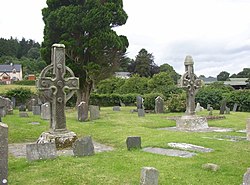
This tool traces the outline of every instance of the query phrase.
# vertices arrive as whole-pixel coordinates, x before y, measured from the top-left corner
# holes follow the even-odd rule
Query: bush
[[[172,94],[172,95],[166,102],[167,111],[170,112],[185,112],[186,108],[186,93],[182,92],[184,93],[174,94]]]
[[[250,112],[250,90],[236,90],[238,91],[234,91],[230,93],[228,102],[227,106],[229,106],[232,110],[234,103],[237,103],[239,107],[239,109],[237,110],[244,112]]]
[[[143,95],[144,101],[144,105],[145,109],[150,110],[154,110],[155,108],[155,99],[159,96],[163,98],[163,99],[165,98],[162,94],[158,93],[149,93],[151,94],[147,94]]]
[[[20,81],[15,81],[14,84],[19,85],[27,85],[34,86],[35,85],[35,81],[29,80],[22,80]]]
[[[16,98],[16,102],[17,106],[19,104],[23,104],[27,102],[27,100],[31,98],[32,96],[33,95],[34,95],[31,90],[27,88],[22,88],[22,87],[20,88],[12,89],[7,91],[6,94],[6,96],[9,98],[14,97]]]

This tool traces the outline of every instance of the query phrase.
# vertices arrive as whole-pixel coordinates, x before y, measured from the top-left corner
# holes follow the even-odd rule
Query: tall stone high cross
[[[185,89],[187,94],[186,103],[186,115],[194,115],[195,113],[195,96],[201,86],[201,81],[194,73],[194,67],[193,69],[194,62],[192,57],[190,56],[186,56],[184,64],[185,66],[185,73],[182,75],[180,83],[180,86]]]
[[[48,66],[43,69],[41,73],[37,82],[37,86],[38,90],[42,91],[46,91],[51,90],[52,92],[52,97],[50,98],[51,102],[51,112],[50,129],[54,132],[66,131],[66,125],[65,108],[66,102],[73,96],[75,90],[79,89],[79,79],[75,77],[73,71],[65,65],[65,46],[62,44],[53,44],[52,49],[51,57],[52,63]],[[49,71],[52,71],[53,77],[46,77],[49,73]],[[66,71],[68,71],[71,77],[65,78]],[[71,90],[66,96],[65,89]]]

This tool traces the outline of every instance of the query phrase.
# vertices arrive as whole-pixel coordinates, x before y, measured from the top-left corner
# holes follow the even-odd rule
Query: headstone
[[[37,104],[36,99],[32,98],[27,104],[27,107],[28,111],[33,111],[33,106],[36,106]]]
[[[73,72],[70,68],[65,65],[65,46],[62,44],[54,44],[52,47],[52,51],[51,55],[52,63],[46,67],[42,70],[36,84],[39,91],[43,92],[46,91],[52,91],[50,98],[51,102],[51,112],[50,127],[50,131],[42,133],[40,137],[38,138],[37,143],[55,142],[57,148],[62,148],[71,147],[73,143],[77,138],[76,133],[67,130],[66,125],[66,121],[65,110],[66,102],[72,97],[75,92],[75,90],[79,89],[79,79],[75,77]],[[67,70],[71,77],[64,77]],[[52,77],[48,77],[49,71],[52,71]],[[66,96],[65,89],[67,89],[69,93]]]
[[[10,99],[8,98],[7,98],[0,96],[0,106],[3,106],[4,108],[4,116],[7,114],[12,114],[13,112],[13,107]]]
[[[220,167],[219,165],[211,163],[205,163],[207,164],[203,164],[202,167],[204,169],[214,171],[218,171]]]
[[[51,116],[51,113],[50,108],[51,110],[50,104],[51,103],[47,102],[41,105],[41,119],[48,120],[50,120]]]
[[[213,107],[210,106],[209,111],[209,115],[212,116],[213,114]]]
[[[95,120],[100,118],[100,115],[99,106],[90,105],[89,107],[90,113],[90,118],[91,120]]]
[[[126,105],[120,100],[119,99],[120,105],[121,107],[125,107]]]
[[[246,126],[247,140],[250,141],[250,118],[248,118],[247,121]]]
[[[226,109],[226,100],[222,100],[220,108],[220,114],[224,114]]]
[[[5,113],[4,106],[1,106],[0,104],[0,122],[3,120],[1,118],[5,116]]]
[[[159,173],[157,169],[152,167],[143,167],[141,171],[140,181],[140,185],[158,185],[158,179]]]
[[[23,104],[22,103],[19,107],[19,111],[22,112],[26,111],[26,106]]]
[[[211,110],[210,109],[211,104],[207,104],[207,111]]]
[[[230,108],[226,106],[225,114],[230,114]]]
[[[163,97],[162,99],[159,95],[155,100],[155,113],[163,113],[164,111],[164,102]]]
[[[13,108],[17,107],[16,106],[16,98],[15,97],[11,97],[11,100]]]
[[[114,106],[113,109],[113,111],[121,111],[121,110],[120,106]]]
[[[88,114],[87,116],[88,113],[89,112],[85,110],[87,109],[86,102],[82,102],[84,101],[80,102],[77,108],[78,108],[78,121],[81,121],[82,122],[87,120],[88,118]]]
[[[137,110],[138,112],[138,117],[145,117],[145,110],[143,109],[139,109]]]
[[[137,96],[136,99],[137,105],[137,109],[144,109],[143,102],[143,98],[141,96]]]
[[[233,112],[236,112],[238,107],[238,104],[236,102],[233,107]]]
[[[38,106],[32,106],[32,109],[33,115],[41,115],[41,107],[37,105]]]
[[[243,181],[242,185],[250,185],[250,169],[249,167],[243,177]]]
[[[26,156],[28,161],[31,161],[45,159],[53,159],[57,157],[57,152],[55,143],[44,143],[40,144],[34,143],[36,144],[30,144],[26,145]]]
[[[201,108],[199,101],[196,105],[195,112],[198,112],[202,111],[202,106]]]
[[[182,76],[180,82],[180,87],[182,87],[186,92],[186,110],[185,114],[187,115],[181,117],[181,118],[176,120],[176,126],[178,129],[189,130],[197,130],[201,129],[208,128],[208,124],[206,118],[204,117],[199,117],[195,115],[195,96],[201,86],[201,81],[194,73],[194,67],[193,69],[194,62],[191,56],[186,56],[184,64],[185,66],[185,72]]]
[[[7,185],[8,183],[7,178],[8,180],[8,127],[7,125],[0,122],[0,184],[3,185]]]
[[[83,156],[87,156],[94,155],[94,146],[92,140],[93,139],[89,136],[82,138],[75,141],[73,145],[73,150],[74,156],[79,156],[77,157]]]
[[[127,148],[128,150],[135,149],[141,149],[141,137],[135,136],[129,136],[128,138],[127,136],[126,142]]]
[[[19,112],[19,117],[29,117],[28,113],[26,112]]]

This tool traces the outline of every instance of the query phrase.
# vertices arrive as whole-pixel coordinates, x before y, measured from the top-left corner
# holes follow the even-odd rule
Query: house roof
[[[230,81],[224,81],[225,86],[226,85],[237,86],[245,86],[247,84],[246,80],[247,82],[248,78],[229,78]]]
[[[0,65],[0,72],[12,72],[14,68],[16,71],[16,72],[20,72],[21,70],[21,65],[19,64],[10,65],[2,64],[4,65]]]

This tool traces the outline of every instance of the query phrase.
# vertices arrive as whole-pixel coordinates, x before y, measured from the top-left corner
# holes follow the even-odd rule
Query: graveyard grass
[[[16,158],[9,155],[9,184],[54,184],[62,184],[73,185],[77,184],[100,185],[135,185],[139,184],[140,178],[140,172],[142,167],[154,167],[159,170],[159,184],[190,184],[197,185],[203,184],[208,185],[223,184],[230,185],[242,183],[243,175],[250,166],[250,145],[249,141],[230,142],[204,138],[225,135],[246,136],[246,134],[234,132],[222,133],[193,133],[158,130],[156,128],[175,126],[175,121],[166,119],[165,117],[181,115],[176,113],[160,114],[148,114],[144,117],[138,117],[136,113],[129,113],[135,107],[122,107],[122,111],[118,112],[112,111],[112,107],[101,108],[101,118],[97,120],[85,122],[78,122],[76,119],[76,112],[73,108],[66,111],[68,129],[74,131],[79,137],[91,135],[94,141],[114,147],[114,151],[97,153],[93,156],[83,157],[61,156],[53,160],[46,160],[31,162],[27,162],[25,158]],[[9,143],[34,142],[42,132],[48,130],[48,121],[41,120],[39,116],[34,116],[29,112],[30,118],[19,118],[18,111],[14,110],[14,115],[8,115],[1,120],[9,126]],[[171,157],[147,153],[140,150],[127,151],[125,141],[128,136],[141,136],[142,142],[142,147],[155,147],[168,148],[167,143],[172,142],[183,142],[202,146],[214,149],[216,151],[209,153],[198,153],[198,155],[192,158],[187,158]],[[209,126],[232,128],[236,130],[245,129],[246,121],[250,113],[231,112],[231,115],[226,115],[226,119],[220,120],[213,120],[208,122]],[[206,170],[201,168],[204,163],[214,163],[219,165],[220,169],[216,172]],[[40,125],[32,125],[31,122],[40,122]],[[199,113],[207,115],[207,111]],[[220,111],[214,111],[216,115]]]

